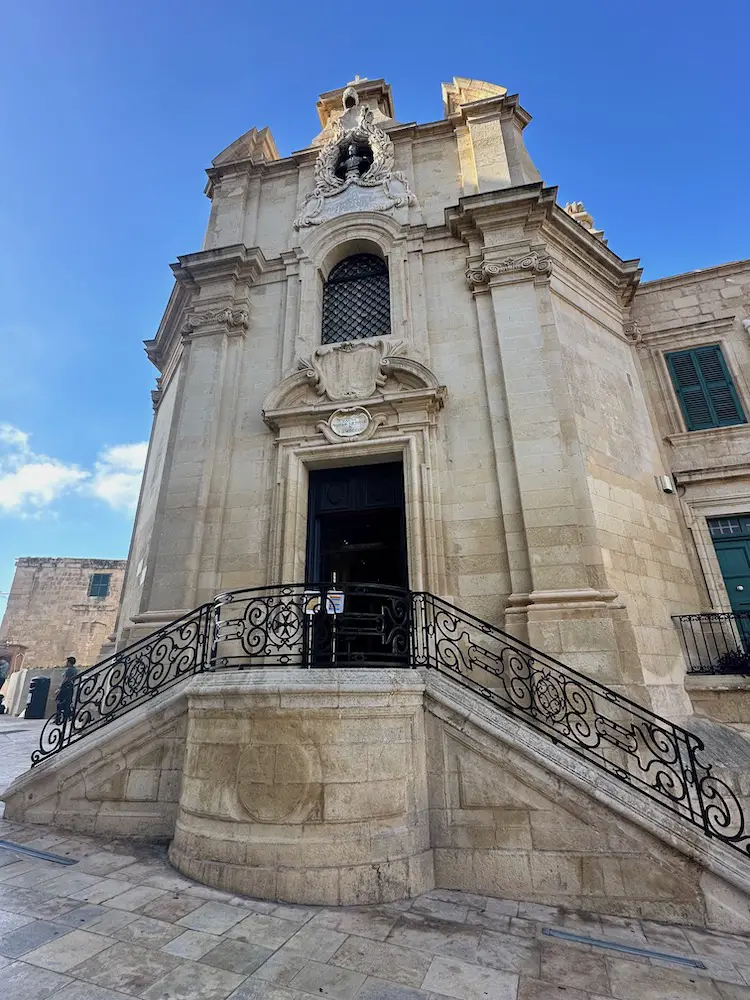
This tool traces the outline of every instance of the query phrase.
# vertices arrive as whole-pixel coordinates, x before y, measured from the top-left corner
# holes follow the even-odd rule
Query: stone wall
[[[97,663],[101,648],[115,627],[126,561],[118,560],[49,558],[21,558],[16,561],[16,570],[0,631],[0,644],[21,644],[27,648],[21,665],[27,668],[62,666],[67,656],[75,655],[79,667]],[[90,581],[93,573],[110,574],[109,594],[103,598],[88,597]]]
[[[698,592],[696,603],[684,609],[685,613],[711,609],[730,611],[729,600],[707,526],[706,518],[750,513],[750,423],[692,432],[687,430],[666,366],[665,353],[719,343],[746,416],[750,416],[750,261],[740,261],[645,283],[638,289],[632,311],[638,325],[636,333],[637,353],[652,415],[659,437],[665,467],[677,483],[682,527]]]
[[[741,932],[750,931],[747,858],[580,756],[487,704],[480,696],[431,671],[270,671],[220,672],[195,678],[21,775],[5,793],[6,818],[104,834],[166,839],[174,835],[169,857],[179,870],[210,885],[265,898],[325,905],[377,903],[420,893],[434,886],[610,914],[688,923]]]

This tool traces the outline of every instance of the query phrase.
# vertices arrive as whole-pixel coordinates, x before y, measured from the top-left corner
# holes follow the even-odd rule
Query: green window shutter
[[[697,430],[745,423],[746,419],[719,345],[711,345],[690,350],[668,353],[666,358],[675,389],[689,430]]]

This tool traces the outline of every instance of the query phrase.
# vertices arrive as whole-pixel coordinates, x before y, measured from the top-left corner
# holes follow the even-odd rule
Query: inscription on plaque
[[[365,432],[369,427],[371,418],[368,412],[361,408],[337,410],[330,418],[329,425],[332,431],[339,437],[355,437]]]

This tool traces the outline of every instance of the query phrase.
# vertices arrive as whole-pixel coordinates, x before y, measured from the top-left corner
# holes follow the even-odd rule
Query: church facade
[[[174,264],[175,288],[148,355],[159,368],[153,430],[123,590],[115,653],[75,679],[69,705],[44,726],[31,770],[5,791],[6,818],[101,834],[168,840],[170,861],[182,874],[231,893],[317,905],[383,903],[439,888],[747,932],[750,928],[748,790],[750,759],[744,599],[747,577],[750,262],[731,264],[641,285],[638,262],[619,259],[580,202],[561,207],[534,167],[522,140],[529,116],[503,87],[459,78],[443,86],[444,118],[428,124],[399,124],[386,82],[359,80],[319,98],[321,132],[306,149],[280,159],[268,130],[248,132],[217,157],[208,173],[212,209],[204,247]],[[735,665],[735,676],[686,674]]]
[[[321,132],[307,148],[281,159],[268,129],[252,129],[217,156],[207,174],[212,208],[203,250],[178,258],[173,295],[147,354],[159,369],[153,430],[120,611],[119,647],[223,591],[324,578],[397,585],[437,594],[601,681],[648,697],[658,712],[687,715],[685,640],[672,616],[741,609],[749,546],[750,261],[641,284],[638,261],[619,259],[578,202],[563,209],[540,177],[523,143],[530,116],[503,87],[457,78],[443,87],[444,118],[427,124],[397,122],[390,88],[383,80],[359,81],[319,97]],[[383,477],[396,476],[393,495],[379,503],[366,495]],[[716,545],[737,536],[740,549],[725,557]]]

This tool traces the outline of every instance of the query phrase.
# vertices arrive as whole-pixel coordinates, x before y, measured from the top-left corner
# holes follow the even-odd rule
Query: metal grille
[[[359,254],[347,258],[334,267],[325,285],[323,303],[322,343],[330,344],[390,334],[390,302],[387,263],[373,254]]]

